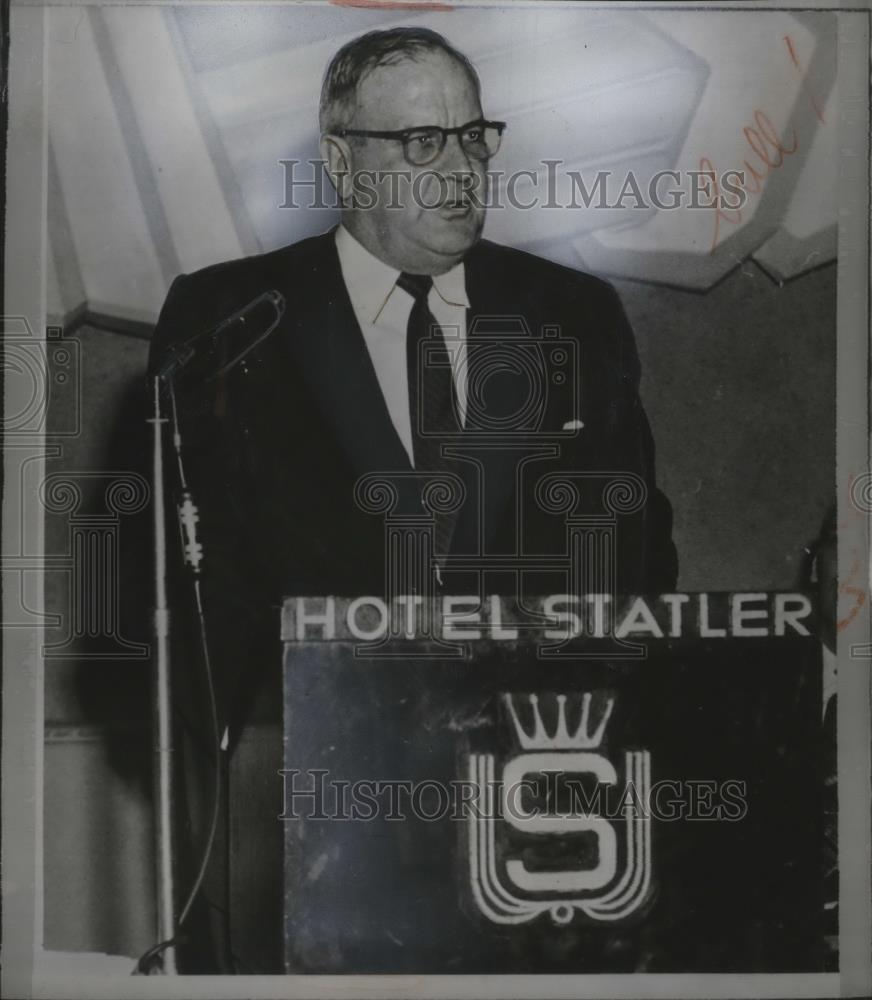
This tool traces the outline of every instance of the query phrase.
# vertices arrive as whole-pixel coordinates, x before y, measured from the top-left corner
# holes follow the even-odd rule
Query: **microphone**
[[[210,372],[205,362],[201,374],[210,379],[226,374],[241,361],[277,327],[285,311],[287,299],[275,289],[263,293],[221,321],[217,325],[170,346],[163,361],[156,371],[155,378],[165,381],[188,367],[198,355],[206,354],[206,361],[214,361],[215,347],[221,346],[223,355],[216,370]],[[201,351],[201,343],[206,345],[205,351]],[[217,343],[219,336],[223,342]]]

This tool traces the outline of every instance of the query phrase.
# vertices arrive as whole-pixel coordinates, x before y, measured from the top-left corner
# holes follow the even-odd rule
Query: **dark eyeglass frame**
[[[507,126],[506,122],[477,119],[460,126],[449,128],[433,125],[417,126],[401,130],[376,130],[342,129],[332,133],[341,138],[354,137],[401,141],[404,154],[410,165],[423,166],[434,161],[443,151],[450,135],[457,135],[462,149],[475,159],[484,160],[495,154],[499,149],[503,132]],[[463,145],[461,137],[464,132],[476,126],[495,129],[498,134],[497,150],[482,157],[476,157]],[[423,132],[433,132],[441,135],[441,142],[431,158],[421,163],[409,160],[407,142],[417,134]]]

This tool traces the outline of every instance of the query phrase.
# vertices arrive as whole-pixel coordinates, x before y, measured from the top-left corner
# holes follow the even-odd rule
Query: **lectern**
[[[426,609],[412,598],[391,609],[381,599],[287,598],[283,614],[283,735],[267,729],[241,743],[230,814],[237,950],[242,961],[264,972],[271,961],[289,973],[556,973],[806,971],[822,970],[821,769],[821,658],[809,602],[801,595],[692,594],[618,601],[609,610],[610,631],[596,625],[597,601],[574,607],[565,594],[520,607],[504,599],[441,598]]]

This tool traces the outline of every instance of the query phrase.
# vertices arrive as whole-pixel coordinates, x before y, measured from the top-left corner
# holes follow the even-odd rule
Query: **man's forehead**
[[[437,50],[399,59],[376,67],[364,76],[358,87],[356,118],[360,121],[377,117],[383,127],[405,127],[416,124],[439,124],[442,118],[460,115],[465,122],[480,112],[477,88],[466,67],[451,55]]]

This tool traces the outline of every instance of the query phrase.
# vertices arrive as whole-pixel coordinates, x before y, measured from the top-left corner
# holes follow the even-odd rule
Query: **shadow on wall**
[[[748,261],[705,295],[628,282],[615,282],[637,337],[643,373],[641,391],[656,441],[658,482],[675,509],[674,536],[679,552],[680,590],[777,590],[797,587],[804,546],[817,535],[822,519],[835,498],[835,444],[836,264],[828,264],[780,287]]]

